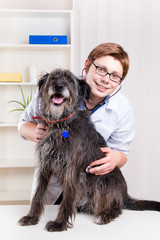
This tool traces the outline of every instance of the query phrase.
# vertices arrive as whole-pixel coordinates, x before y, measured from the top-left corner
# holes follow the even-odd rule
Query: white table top
[[[107,225],[98,225],[94,223],[93,217],[85,214],[77,214],[75,219],[73,228],[63,232],[47,232],[44,228],[47,222],[47,221],[55,219],[57,212],[57,206],[46,206],[43,214],[40,221],[37,225],[24,227],[18,225],[17,222],[20,218],[28,213],[29,206],[0,206],[0,238],[6,240],[37,240],[64,240],[73,240],[71,239],[77,240],[82,239],[80,240],[94,239],[98,240],[102,239],[109,240],[153,240],[160,240],[160,212],[151,212],[147,211],[143,212],[133,211],[124,210],[122,215],[118,218],[112,222]]]

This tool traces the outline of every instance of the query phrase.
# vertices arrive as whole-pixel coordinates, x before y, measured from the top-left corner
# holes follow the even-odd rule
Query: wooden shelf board
[[[72,10],[48,10],[32,9],[0,9],[0,17],[31,17],[60,17],[64,17],[64,15],[68,16],[69,15],[74,11]]]
[[[0,86],[15,86],[19,85],[24,86],[36,86],[37,84],[36,83],[26,82],[0,82]]]
[[[17,127],[18,125],[18,123],[16,122],[0,122],[0,128],[3,127]]]
[[[27,49],[36,50],[53,50],[51,49],[56,50],[56,49],[58,50],[62,50],[60,49],[65,50],[66,48],[66,50],[71,48],[71,44],[0,44],[0,50],[29,50]]]
[[[8,190],[4,191],[0,191],[0,202],[3,201],[22,201],[29,200],[30,198],[30,192],[32,191],[28,190]]]
[[[18,160],[11,159],[13,160],[0,160],[0,168],[30,168],[34,167],[34,160],[30,159],[24,159],[26,160],[22,159],[16,159]]]

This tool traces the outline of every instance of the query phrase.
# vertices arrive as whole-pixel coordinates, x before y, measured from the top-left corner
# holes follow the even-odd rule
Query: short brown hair
[[[106,56],[108,55],[113,57],[121,63],[123,68],[123,72],[122,81],[125,78],[128,72],[129,66],[129,58],[127,52],[125,52],[123,48],[119,45],[115,43],[103,43],[99,45],[92,50],[89,55],[88,58],[89,61],[87,66],[88,70],[94,60],[100,57]]]

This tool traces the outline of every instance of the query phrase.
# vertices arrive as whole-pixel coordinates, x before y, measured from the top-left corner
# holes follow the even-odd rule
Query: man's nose
[[[109,83],[110,81],[110,76],[108,72],[106,75],[101,77],[101,82],[104,83]]]

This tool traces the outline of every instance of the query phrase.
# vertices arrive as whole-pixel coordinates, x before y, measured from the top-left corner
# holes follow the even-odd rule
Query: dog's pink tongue
[[[64,99],[64,97],[53,97],[52,99],[53,103],[58,104],[59,104],[63,103]]]

